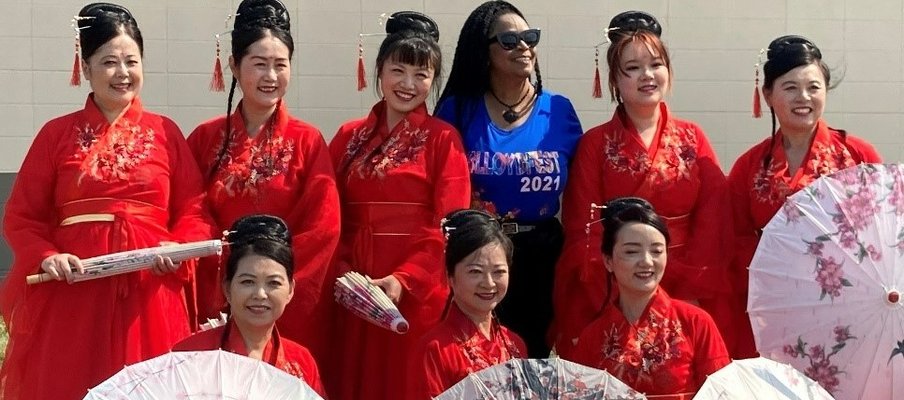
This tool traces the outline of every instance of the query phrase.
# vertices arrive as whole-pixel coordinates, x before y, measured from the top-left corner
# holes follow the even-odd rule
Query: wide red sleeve
[[[601,249],[602,225],[598,222],[592,223],[588,228],[587,224],[591,222],[591,204],[603,205],[603,152],[601,146],[602,132],[595,129],[590,131],[580,139],[575,156],[570,166],[568,181],[563,195],[562,217],[565,239],[562,253],[556,266],[553,295],[555,321],[551,334],[555,342],[557,352],[564,357],[572,351],[574,341],[596,314],[605,294],[605,276]],[[594,209],[593,220],[599,220],[602,210]]]
[[[846,143],[851,152],[855,154],[859,162],[866,163],[882,163],[882,158],[871,144],[859,137],[849,136]]]
[[[701,387],[707,376],[717,371],[730,363],[730,360],[726,346],[712,318],[702,309],[694,308],[694,313],[691,315],[692,321],[694,351],[693,368],[694,377],[696,388]]]
[[[699,173],[700,187],[696,200],[690,214],[691,221],[690,236],[684,258],[674,257],[669,258],[668,268],[673,271],[672,276],[694,276],[693,280],[684,282],[674,287],[671,296],[679,298],[715,298],[719,294],[730,293],[729,267],[732,255],[731,235],[733,231],[729,191],[726,177],[720,166],[716,155],[710,143],[700,127],[694,126],[697,133],[697,157],[696,162]],[[686,273],[674,273],[674,271],[686,269]]]
[[[407,391],[406,400],[429,400],[445,391],[457,382],[447,382],[451,379],[447,376],[448,367],[444,365],[443,350],[437,340],[427,340],[421,342],[417,349],[412,352],[412,357],[408,364],[409,387]]]
[[[440,232],[439,223],[444,216],[454,210],[468,208],[471,192],[469,170],[463,146],[457,132],[450,126],[446,129],[438,132],[432,146],[426,150],[428,180],[432,181],[434,190],[433,195],[434,218],[432,225],[423,227],[421,234],[409,253],[393,274],[411,295],[420,300],[424,300],[442,280],[444,271],[436,266],[443,264],[441,260],[443,252],[443,238]]]
[[[55,135],[64,129],[67,124],[64,117],[50,122],[40,130],[27,153],[19,171],[6,205],[3,223],[4,236],[12,251],[14,258],[13,267],[5,281],[0,299],[0,310],[7,324],[17,302],[21,301],[25,288],[25,276],[40,272],[40,263],[45,257],[61,252],[52,241],[52,232],[58,221],[54,204],[54,189],[56,185],[57,160],[54,149],[58,139]]]
[[[187,242],[213,239],[216,235],[215,225],[204,206],[205,194],[202,177],[197,164],[180,129],[171,120],[164,118],[164,128],[166,132],[170,164],[170,231],[174,240],[180,242]]]
[[[293,301],[293,309],[299,311],[293,314],[293,318],[304,318],[310,315],[319,298],[330,260],[339,240],[340,226],[340,214],[339,199],[334,172],[327,146],[320,133],[316,131],[316,135],[308,135],[302,139],[300,152],[304,158],[304,167],[300,169],[297,181],[301,188],[297,189],[299,196],[292,211],[286,219],[293,232],[292,240],[295,264],[294,277],[297,289]]]
[[[759,241],[758,228],[755,224],[752,212],[751,192],[753,188],[749,184],[751,176],[757,168],[762,168],[757,161],[761,162],[760,157],[755,157],[756,153],[751,150],[740,157],[735,163],[731,170],[728,178],[734,229],[734,244],[735,252],[733,260],[732,277],[732,284],[736,292],[745,299],[748,291],[748,268]]]

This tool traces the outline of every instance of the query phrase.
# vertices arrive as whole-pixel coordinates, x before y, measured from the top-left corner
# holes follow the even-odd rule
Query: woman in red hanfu
[[[107,3],[86,5],[79,13],[81,68],[92,89],[83,109],[48,122],[37,135],[22,164],[5,211],[4,232],[16,260],[4,284],[0,309],[11,335],[0,377],[3,399],[76,399],[123,367],[167,352],[174,343],[189,335],[189,322],[182,288],[190,274],[167,258],[160,258],[152,270],[69,284],[65,280],[82,267],[80,259],[122,251],[211,238],[213,233],[202,210],[203,194],[200,174],[179,128],[170,119],[144,110],[138,96],[143,84],[143,41],[135,19],[124,7]],[[57,281],[26,287],[26,276],[42,272],[51,274]]]
[[[619,103],[611,120],[588,131],[580,141],[563,199],[563,221],[567,244],[557,266],[554,296],[556,349],[560,355],[570,355],[577,336],[599,311],[606,293],[602,257],[593,243],[599,243],[603,227],[592,223],[599,215],[597,207],[609,200],[624,196],[637,196],[650,201],[662,215],[672,234],[669,269],[661,285],[674,297],[695,302],[712,314],[724,336],[730,337],[730,325],[728,266],[731,230],[727,183],[714,151],[702,129],[692,122],[679,119],[670,114],[663,99],[671,84],[671,64],[667,50],[659,38],[661,27],[652,15],[631,10],[614,17],[607,32],[611,45],[607,53],[610,94]]]
[[[710,315],[698,307],[670,297],[665,289],[659,285],[667,268],[671,242],[666,220],[655,213],[650,203],[640,198],[630,197],[609,201],[603,213],[603,231],[602,246],[607,286],[612,286],[613,279],[619,290],[613,295],[609,290],[599,315],[581,334],[573,353],[564,358],[584,365],[606,370],[631,387],[651,398],[680,400],[691,399],[708,375],[727,365],[730,361],[726,347]]]
[[[293,276],[294,265],[292,237],[286,223],[277,217],[266,215],[251,215],[237,220],[229,231],[230,252],[221,288],[230,306],[230,319],[226,325],[198,333],[180,342],[173,347],[173,351],[199,351],[220,349],[263,361],[303,380],[322,396],[325,396],[317,366],[310,352],[304,347],[289,339],[282,337],[276,327],[276,323],[294,296],[297,284],[288,277]]]
[[[526,344],[521,338],[500,324],[494,316],[494,309],[506,295],[509,284],[509,267],[514,249],[511,240],[504,234],[498,221],[486,213],[475,210],[460,210],[452,213],[443,221],[442,228],[447,237],[445,253],[446,273],[451,289],[444,321],[421,338],[409,364],[410,377],[408,399],[413,400],[431,399],[462,380],[469,374],[512,359],[527,356]]]
[[[330,144],[340,190],[343,228],[334,263],[334,275],[354,270],[371,277],[396,304],[412,326],[407,334],[401,335],[376,327],[344,310],[334,310],[335,330],[331,335],[334,358],[325,382],[333,399],[398,399],[398,390],[407,386],[406,365],[411,350],[421,334],[438,323],[448,291],[442,271],[443,241],[438,229],[441,218],[451,211],[468,207],[470,196],[469,172],[459,135],[451,125],[428,115],[425,100],[432,87],[435,91],[440,85],[441,56],[436,25],[428,16],[414,12],[394,13],[386,25],[387,37],[381,45],[376,62],[379,87],[384,99],[375,105],[367,117],[345,123]]]
[[[821,52],[812,41],[799,36],[789,35],[777,38],[770,43],[766,55],[768,60],[763,67],[764,77],[762,91],[772,116],[772,136],[745,152],[736,162],[729,175],[729,181],[737,240],[736,251],[735,285],[739,291],[736,298],[741,310],[746,309],[748,282],[747,269],[756,249],[761,231],[784,203],[785,199],[819,177],[861,163],[879,163],[882,159],[870,144],[841,130],[830,128],[823,119],[827,90],[831,87],[830,70],[822,60]],[[737,358],[756,357],[756,351],[748,317],[743,313],[738,313],[736,325],[741,335],[732,354]],[[776,131],[776,119],[780,127]]]
[[[294,235],[295,273],[293,278],[299,289],[287,309],[287,317],[279,321],[282,334],[310,347],[318,357],[326,357],[321,332],[317,325],[326,323],[317,305],[328,266],[339,236],[339,204],[333,169],[325,141],[317,128],[290,115],[283,97],[289,86],[294,45],[290,32],[289,12],[279,0],[245,0],[239,5],[231,34],[232,54],[228,61],[233,74],[226,115],[203,123],[188,138],[189,146],[206,178],[207,203],[219,228],[226,229],[239,218],[247,214],[266,213],[286,219]],[[212,257],[202,260],[197,273],[199,320],[214,317],[223,307],[219,259]],[[235,112],[231,112],[233,95],[238,85],[244,95]]]

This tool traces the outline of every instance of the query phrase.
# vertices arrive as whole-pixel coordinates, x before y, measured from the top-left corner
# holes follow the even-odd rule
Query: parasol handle
[[[50,273],[39,273],[41,274],[27,275],[26,280],[27,285],[32,285],[50,281],[55,280]]]

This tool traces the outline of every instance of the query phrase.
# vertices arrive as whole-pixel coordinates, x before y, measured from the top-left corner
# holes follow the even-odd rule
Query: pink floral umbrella
[[[648,398],[631,388],[607,372],[556,358],[549,359],[513,359],[471,374],[435,398],[435,400],[519,400],[526,399],[561,400],[639,400]]]
[[[754,331],[757,348],[764,357],[789,363],[817,382],[838,399],[904,399],[904,274],[904,165],[861,164],[818,179],[806,188],[788,198],[783,207],[765,228],[750,268],[748,311]]]

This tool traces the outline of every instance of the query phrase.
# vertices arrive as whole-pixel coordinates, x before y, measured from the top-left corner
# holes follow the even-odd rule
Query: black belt
[[[519,233],[531,231],[535,229],[538,226],[536,225],[521,224],[516,222],[503,222],[501,225],[503,233],[509,236],[512,236]]]

